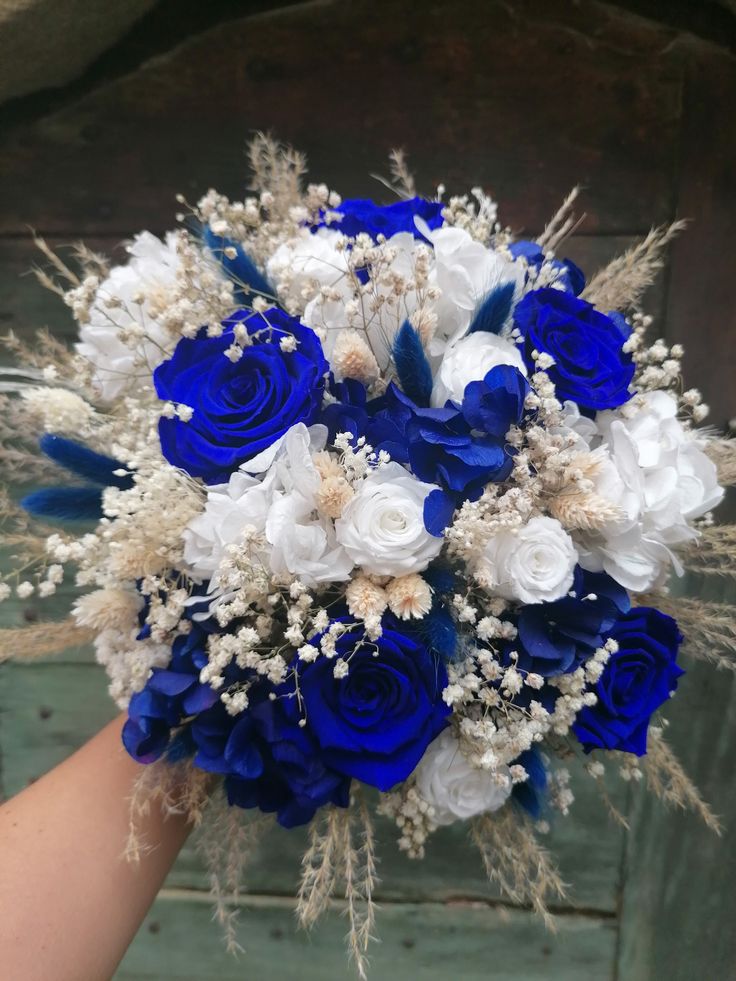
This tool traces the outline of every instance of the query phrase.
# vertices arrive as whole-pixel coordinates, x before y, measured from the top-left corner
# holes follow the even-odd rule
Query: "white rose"
[[[393,462],[370,472],[336,523],[337,538],[355,564],[370,574],[398,577],[410,573],[423,571],[442,548],[443,540],[429,534],[424,525],[423,514],[424,500],[436,486],[419,481],[397,463]]]
[[[147,231],[136,236],[126,248],[131,258],[126,265],[113,267],[108,277],[100,285],[90,312],[89,321],[80,327],[80,340],[75,349],[95,367],[94,378],[100,399],[111,402],[133,383],[150,383],[152,370],[167,356],[167,351],[172,348],[172,338],[151,312],[163,309],[166,293],[176,288],[180,260],[176,251],[177,233],[168,233],[164,242]],[[143,329],[146,336],[126,345],[120,333],[131,328]],[[142,294],[144,303],[136,302]],[[112,300],[115,305],[107,305]]]
[[[538,515],[517,529],[505,529],[496,534],[487,544],[477,572],[487,586],[498,596],[526,604],[549,602],[559,599],[570,590],[578,555],[571,538],[556,519]]]
[[[695,434],[684,429],[678,419],[676,400],[666,392],[656,391],[641,394],[619,409],[599,413],[596,418],[599,435],[608,451],[624,489],[616,503],[623,506],[623,515],[596,534],[584,536],[580,559],[585,567],[595,571],[603,569],[628,589],[638,592],[644,591],[661,582],[670,563],[679,574],[682,570],[671,548],[698,537],[690,522],[711,510],[723,499],[723,489],[718,485],[716,467],[703,451]]]
[[[436,375],[431,398],[432,407],[443,407],[448,398],[461,405],[465,389],[470,382],[482,380],[491,369],[498,365],[511,365],[527,376],[527,370],[522,358],[515,345],[501,337],[485,332],[477,332],[459,340],[447,348]]]
[[[434,808],[434,821],[439,825],[448,825],[457,820],[466,820],[481,813],[498,810],[506,801],[511,793],[512,783],[508,767],[502,765],[493,773],[474,767],[466,760],[450,728],[443,731],[429,746],[415,771],[417,788],[422,798]]]
[[[435,306],[438,319],[437,331],[430,345],[430,354],[441,354],[447,342],[459,339],[465,332],[480,301],[497,287],[511,281],[519,291],[524,274],[520,267],[474,239],[463,229],[447,226],[431,230],[422,219],[416,218],[415,223],[424,236],[431,242],[434,250],[434,268],[430,276],[431,283],[439,287],[442,293]]]

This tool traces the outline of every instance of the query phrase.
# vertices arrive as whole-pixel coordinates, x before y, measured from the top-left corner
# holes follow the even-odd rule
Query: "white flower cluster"
[[[212,627],[198,682],[212,688],[233,717],[247,710],[253,683],[279,685],[319,661],[340,685],[351,686],[353,651],[342,651],[341,639],[357,625],[377,660],[387,623],[430,652],[441,680],[436,705],[449,717],[402,786],[386,795],[382,807],[399,823],[402,849],[417,856],[435,827],[497,811],[530,775],[517,758],[537,746],[569,745],[576,717],[597,704],[595,689],[618,645],[606,635],[558,674],[528,668],[519,627],[522,610],[591,599],[574,593],[581,573],[605,573],[634,595],[659,586],[723,495],[704,435],[693,428],[706,412],[697,392],[676,397],[682,349],[646,339],[647,317],[609,319],[610,281],[605,309],[578,297],[557,250],[570,221],[564,218],[520,252],[497,223],[495,204],[480,191],[443,202],[404,200],[405,216],[383,207],[375,221],[323,185],[299,186],[299,160],[264,154],[256,196],[234,203],[211,190],[192,211],[205,232],[201,241],[183,230],[159,239],[145,231],[128,246],[129,262],[106,271],[93,266],[65,295],[80,327],[76,353],[23,390],[24,411],[37,430],[78,441],[93,460],[60,446],[56,463],[95,482],[102,506],[94,531],[51,535],[38,573],[14,584],[18,596],[53,594],[69,562],[85,594],[74,605],[76,623],[97,632],[96,653],[109,672],[113,697],[123,707],[171,657],[172,643],[205,621]],[[159,401],[152,373],[171,369],[181,345],[222,341],[211,385]],[[247,322],[278,305],[320,349],[313,389],[305,393],[297,372],[278,393],[262,348],[288,366],[303,354],[305,334],[248,329]],[[563,813],[572,803],[565,771],[556,771],[548,792]],[[590,349],[593,315],[608,323],[606,360]],[[217,464],[209,481],[187,463],[211,451]],[[249,454],[249,434],[273,426],[273,439]],[[230,682],[235,668],[252,680]]]

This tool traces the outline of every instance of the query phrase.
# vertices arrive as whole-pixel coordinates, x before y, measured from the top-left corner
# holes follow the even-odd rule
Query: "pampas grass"
[[[87,645],[95,638],[96,630],[77,626],[73,618],[62,621],[41,623],[28,626],[0,630],[0,663],[13,659],[25,662],[37,660],[46,656],[58,653],[70,647]]]
[[[671,807],[683,810],[690,810],[699,816],[709,829],[720,836],[722,832],[721,822],[701,795],[694,783],[687,775],[672,749],[663,737],[662,728],[651,726],[648,734],[647,753],[641,760],[640,764],[645,776],[648,789],[664,803]]]
[[[244,889],[244,873],[258,846],[263,835],[273,825],[273,818],[259,813],[254,816],[240,808],[229,804],[225,792],[221,788],[211,799],[206,812],[207,820],[201,824],[196,840],[197,851],[202,856],[209,876],[211,897],[214,907],[214,917],[221,927],[227,951],[234,955],[243,951],[237,939],[238,900]]]
[[[297,899],[296,914],[300,926],[310,930],[329,907],[339,879],[344,883],[345,912],[350,927],[346,939],[349,954],[361,979],[367,978],[367,951],[373,936],[376,906],[373,896],[378,880],[377,876],[373,828],[368,805],[358,789],[347,809],[328,806],[321,820],[314,818],[309,827],[310,841],[302,861],[302,877]],[[356,822],[358,826],[357,837],[355,831]]]
[[[686,227],[686,221],[676,221],[671,224],[653,228],[643,240],[612,261],[595,275],[582,293],[581,297],[602,310],[624,310],[636,308],[645,290],[653,283],[657,273],[664,267],[664,254],[666,246]]]
[[[732,605],[695,598],[674,598],[661,594],[638,597],[639,605],[652,605],[676,620],[684,636],[683,651],[695,659],[703,661],[718,669],[736,672],[736,611]]]
[[[736,439],[724,438],[711,439],[706,445],[705,450],[712,461],[716,464],[719,483],[724,486],[736,486]]]
[[[579,194],[580,186],[574,186],[558,210],[550,220],[537,240],[538,245],[545,251],[554,251],[562,242],[568,236],[572,233],[579,222],[571,209]]]
[[[551,899],[565,899],[566,888],[549,853],[538,841],[529,819],[514,807],[508,806],[495,813],[482,815],[471,822],[471,836],[478,849],[487,875],[491,882],[497,884],[508,900],[517,905],[530,905],[537,914],[541,916],[549,929],[556,930],[555,921],[549,910]]]
[[[681,553],[682,560],[690,571],[704,575],[736,578],[736,525],[714,525],[702,529],[702,535]]]

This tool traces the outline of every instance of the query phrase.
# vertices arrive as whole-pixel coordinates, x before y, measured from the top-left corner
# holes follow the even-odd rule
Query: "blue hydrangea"
[[[575,570],[573,586],[569,594],[554,602],[528,605],[521,608],[516,619],[518,634],[512,645],[519,655],[519,667],[546,677],[574,670],[596,650],[601,646],[619,618],[630,610],[630,601],[626,590],[605,573],[591,573],[578,566]]]

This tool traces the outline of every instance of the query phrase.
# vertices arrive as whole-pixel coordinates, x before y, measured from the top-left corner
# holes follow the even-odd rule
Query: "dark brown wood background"
[[[235,195],[248,184],[243,146],[248,132],[264,128],[308,152],[311,174],[347,195],[381,194],[370,174],[386,169],[386,152],[396,145],[408,151],[420,186],[430,192],[440,180],[454,193],[480,183],[501,201],[501,219],[520,232],[537,232],[573,183],[583,183],[586,219],[568,252],[590,272],[656,224],[684,216],[693,220],[648,301],[659,334],[688,348],[686,383],[702,388],[719,428],[735,415],[736,321],[734,122],[736,76],[730,20],[689,19],[682,3],[661,23],[608,3],[474,0],[323,0],[294,6],[224,3],[217,18],[183,3],[183,25],[169,2],[130,39],[77,84],[0,109],[0,324],[24,332],[46,324],[70,338],[71,319],[27,274],[34,258],[27,227],[33,226],[56,247],[83,237],[93,248],[114,252],[124,237],[144,227],[160,231],[172,226],[177,191],[193,198],[211,186]],[[462,834],[440,835],[435,855],[423,865],[407,865],[387,843],[374,979],[420,978],[681,981],[736,978],[736,938],[732,927],[736,888],[736,699],[732,677],[693,669],[673,707],[673,737],[686,763],[728,825],[724,839],[714,839],[689,816],[669,815],[623,786],[613,792],[631,814],[633,833],[627,841],[580,781],[577,815],[552,833],[575,899],[560,911],[561,933],[547,937],[525,910],[511,910],[485,889]],[[222,956],[204,898],[204,875],[189,851],[185,854],[119,974],[120,979],[342,978],[341,921],[335,918],[309,942],[294,936],[288,899],[296,876],[299,839],[275,838],[254,870],[244,921],[248,957],[239,965]],[[64,755],[111,714],[99,672],[85,652],[72,652],[61,662],[4,668],[0,677],[0,742],[4,791],[10,794]],[[33,604],[1,609],[4,622],[38,616]],[[683,21],[707,36],[686,33]]]

